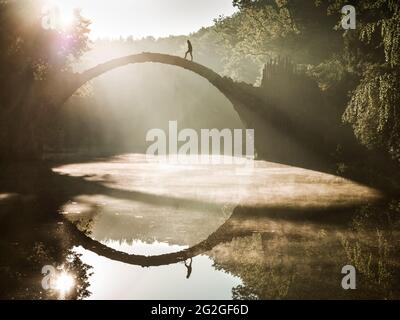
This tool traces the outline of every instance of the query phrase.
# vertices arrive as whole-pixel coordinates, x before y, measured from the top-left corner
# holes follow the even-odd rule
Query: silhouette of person
[[[185,54],[185,59],[186,59],[188,54],[190,54],[191,58],[191,61],[193,61],[193,48],[191,43],[190,40],[187,40],[188,49]]]
[[[190,260],[189,264],[186,263],[186,261],[184,262],[186,269],[187,267],[187,272],[186,279],[190,279],[189,278],[192,272],[192,258],[188,259]]]

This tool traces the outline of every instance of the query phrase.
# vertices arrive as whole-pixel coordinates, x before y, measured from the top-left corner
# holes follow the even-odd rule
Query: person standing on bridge
[[[188,49],[185,54],[185,59],[187,59],[187,55],[190,54],[191,58],[191,61],[193,61],[193,48],[191,43],[190,40],[187,40]]]

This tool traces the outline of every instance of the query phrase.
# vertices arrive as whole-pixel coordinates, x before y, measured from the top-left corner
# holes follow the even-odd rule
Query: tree
[[[398,108],[399,102],[399,72],[400,16],[399,1],[389,0],[374,1],[370,0],[354,1],[357,15],[357,30],[343,30],[340,24],[342,7],[350,2],[342,0],[320,0],[316,1],[292,0],[233,0],[233,4],[239,8],[239,13],[229,18],[222,17],[217,20],[216,27],[232,50],[232,58],[237,51],[244,55],[252,55],[263,62],[269,57],[279,55],[289,56],[295,63],[307,65],[310,75],[316,78],[325,94],[328,106],[337,110],[344,117],[338,116],[337,123],[342,119],[344,123],[351,125],[354,134],[362,145],[377,151],[382,150],[400,162],[400,121]]]
[[[232,17],[220,17],[216,22],[216,27],[219,32],[226,34],[227,44],[245,54],[266,57],[281,55],[288,56],[297,63],[317,63],[328,57],[333,51],[337,51],[341,44],[341,36],[339,32],[334,32],[333,27],[337,21],[337,16],[326,16],[328,4],[315,5],[313,1],[295,0],[291,1],[277,0],[258,0],[254,1],[240,0],[234,0],[233,4],[241,10]]]
[[[79,58],[88,48],[88,36],[90,22],[82,17],[78,11],[75,12],[74,24],[67,28],[44,28],[43,23],[44,16],[43,7],[44,1],[14,0],[0,0],[0,45],[2,49],[0,53],[0,64],[2,71],[0,75],[0,84],[2,89],[0,93],[0,153],[2,158],[16,158],[39,157],[43,140],[42,128],[51,115],[51,111],[45,101],[38,101],[37,96],[38,89],[44,84],[47,77],[70,71],[71,62]]]
[[[369,1],[363,0],[358,5],[358,26],[356,36],[349,37],[349,45],[345,48],[355,59],[353,72],[359,77],[359,83],[352,91],[351,97],[343,117],[345,122],[351,124],[355,134],[362,144],[371,149],[384,150],[400,163],[400,110],[398,110],[400,102],[400,72],[399,67],[400,57],[399,53],[400,39],[400,2],[391,0]]]

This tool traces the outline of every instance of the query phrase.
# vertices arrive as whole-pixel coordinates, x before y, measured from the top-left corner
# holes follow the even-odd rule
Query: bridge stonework
[[[286,67],[283,76],[274,76],[264,68],[264,77],[260,87],[242,82],[236,82],[227,77],[223,77],[212,70],[200,64],[175,56],[165,54],[145,52],[114,59],[83,72],[50,79],[47,91],[42,93],[51,104],[57,106],[61,105],[83,85],[93,79],[107,72],[130,64],[145,63],[157,63],[176,66],[195,73],[209,81],[215,87],[228,99],[246,127],[255,130],[255,146],[258,157],[262,159],[317,169],[324,169],[320,166],[328,162],[327,151],[331,147],[327,138],[307,123],[308,114],[299,114],[299,110],[306,110],[308,104],[318,105],[320,97],[317,85],[309,78],[296,72],[288,72]],[[318,121],[323,129],[324,117],[323,112],[318,114],[314,112],[311,116],[312,121]],[[279,70],[278,65],[269,64],[271,70]],[[295,104],[306,104],[299,109]]]

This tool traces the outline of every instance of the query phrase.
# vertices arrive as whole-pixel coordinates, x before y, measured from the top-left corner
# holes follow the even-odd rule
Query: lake
[[[255,161],[253,168],[244,168],[239,164],[187,164],[166,162],[140,154],[125,154],[116,156],[51,163],[44,165],[15,164],[4,168],[0,182],[1,253],[0,258],[1,298],[22,299],[30,298],[53,299],[285,299],[334,298],[353,299],[394,297],[398,295],[397,250],[392,249],[399,237],[397,220],[375,222],[376,216],[388,217],[397,210],[379,191],[334,175],[263,161]],[[351,264],[357,268],[357,290],[344,290],[341,285],[343,266]],[[53,266],[55,273],[42,274],[43,266]],[[375,228],[368,227],[373,219]]]

